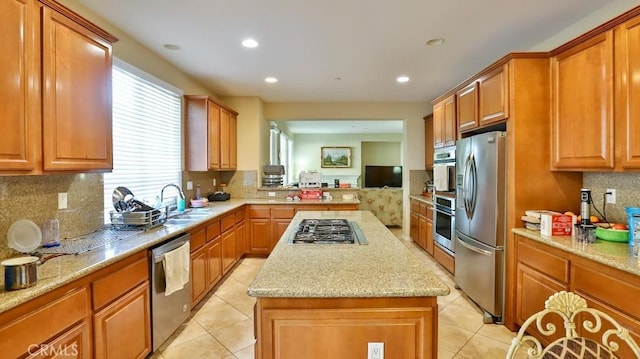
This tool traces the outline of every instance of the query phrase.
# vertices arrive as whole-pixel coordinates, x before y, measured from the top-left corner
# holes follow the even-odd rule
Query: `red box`
[[[575,222],[575,216],[560,214],[561,215],[542,214],[540,219],[541,219],[540,227],[541,235],[550,236],[571,236],[573,231],[573,226]]]
[[[303,189],[300,194],[300,198],[303,199],[322,199],[322,190],[320,189]]]

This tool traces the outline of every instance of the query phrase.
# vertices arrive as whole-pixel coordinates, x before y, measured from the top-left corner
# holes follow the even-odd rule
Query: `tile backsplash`
[[[601,217],[593,208],[594,207],[603,213],[604,194],[607,189],[616,189],[616,204],[606,204],[606,217],[611,222],[618,222],[627,223],[627,216],[625,212],[625,207],[640,207],[640,173],[591,173],[585,172],[583,175],[583,188],[587,188],[591,190],[593,202],[591,214]]]
[[[60,222],[60,239],[68,238],[91,232],[103,227],[103,180],[102,174],[71,174],[69,175],[22,176],[14,176],[0,177],[0,258],[5,258],[17,253],[12,249],[8,248],[7,233],[11,224],[18,220],[27,219],[32,221],[40,227],[47,218],[58,218]],[[67,209],[58,210],[58,193],[68,193]]]

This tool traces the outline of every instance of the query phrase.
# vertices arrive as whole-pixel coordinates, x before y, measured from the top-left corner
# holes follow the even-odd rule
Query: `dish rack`
[[[151,228],[165,224],[167,217],[167,207],[163,207],[148,210],[126,211],[123,212],[111,211],[110,216],[112,226],[118,229],[125,229],[133,227],[138,227]]]

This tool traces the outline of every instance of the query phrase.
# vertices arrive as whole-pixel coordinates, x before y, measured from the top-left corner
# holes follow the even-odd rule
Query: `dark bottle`
[[[334,188],[339,188],[340,183],[339,179],[334,179]]]

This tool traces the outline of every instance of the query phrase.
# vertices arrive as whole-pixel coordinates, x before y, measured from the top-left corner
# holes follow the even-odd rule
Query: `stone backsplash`
[[[591,214],[601,217],[594,209],[595,206],[601,213],[606,209],[606,217],[611,222],[618,222],[627,223],[627,216],[625,212],[625,207],[640,207],[640,173],[591,173],[585,172],[583,175],[583,187],[591,190],[593,202]],[[606,204],[606,208],[603,207],[605,189],[616,189],[616,204]]]
[[[17,254],[13,249],[8,248],[7,233],[11,224],[18,220],[27,219],[32,221],[40,227],[47,218],[58,218],[60,222],[60,239],[69,238],[88,233],[103,227],[103,178],[101,174],[75,174],[73,175],[17,176],[0,177],[0,258],[5,258]],[[67,209],[58,210],[58,193],[68,193]]]

